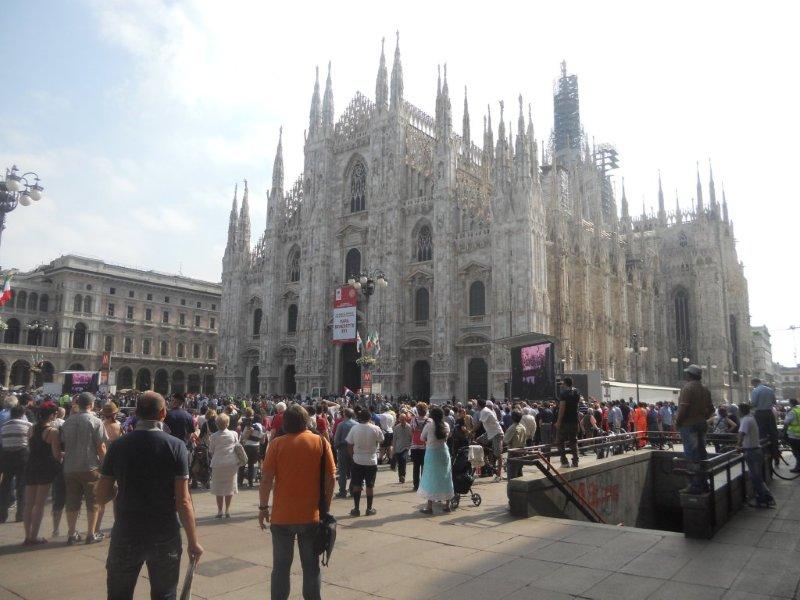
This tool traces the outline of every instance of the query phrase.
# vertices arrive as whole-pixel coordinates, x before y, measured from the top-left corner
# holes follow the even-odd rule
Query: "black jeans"
[[[337,464],[337,476],[340,495],[345,495],[347,491],[347,482],[350,477],[350,472],[352,463],[352,459],[349,453],[347,446],[340,446],[337,450],[338,463]]]
[[[406,474],[406,468],[409,450],[407,449],[399,453],[395,453],[393,456],[396,466],[399,480],[405,480]]]
[[[152,600],[172,600],[176,598],[182,547],[180,534],[176,533],[147,540],[121,537],[115,533],[111,539],[106,566],[107,570],[107,600],[129,600],[133,598],[134,590],[142,565],[146,563],[150,583]]]
[[[25,470],[29,456],[27,448],[18,450],[0,450],[0,460],[3,476],[0,486],[0,522],[5,522],[8,517],[8,509],[12,499],[11,493],[14,486],[16,494],[16,501],[17,505],[16,514],[18,518],[23,516],[25,495]]]
[[[319,600],[321,596],[321,576],[319,558],[314,550],[314,541],[318,525],[313,523],[297,525],[270,525],[273,549],[273,569],[271,575],[271,600],[287,600],[290,593],[290,573],[294,555],[294,540],[297,536],[303,578],[303,586],[302,595],[305,600]]]
[[[413,486],[414,490],[417,490],[419,486],[420,476],[424,468],[425,448],[411,448],[410,453],[411,459],[413,463]]]
[[[245,477],[245,472],[250,488],[254,485],[255,464],[258,460],[259,456],[259,447],[252,445],[243,445],[248,460],[247,465],[240,467],[238,473],[238,486],[243,488],[243,481]]]
[[[771,458],[775,460],[780,457],[779,440],[776,419],[771,409],[757,410],[753,412],[754,417],[758,425],[761,438],[768,437],[770,438],[768,449]]]

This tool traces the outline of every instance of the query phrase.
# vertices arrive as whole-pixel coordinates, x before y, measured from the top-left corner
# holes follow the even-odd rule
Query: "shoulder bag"
[[[320,557],[322,566],[328,566],[331,554],[335,543],[337,531],[337,520],[325,509],[325,449],[326,441],[320,436],[321,442],[320,476],[319,497],[319,514],[320,518],[314,541],[314,547],[315,553]]]
[[[237,441],[234,446],[234,452],[238,462],[238,467],[245,467],[248,463],[248,458],[245,450],[242,444]]]

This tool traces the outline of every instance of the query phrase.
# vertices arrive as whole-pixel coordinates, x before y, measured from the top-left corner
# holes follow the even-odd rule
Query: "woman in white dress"
[[[235,449],[239,442],[237,433],[228,429],[230,418],[225,412],[216,416],[217,431],[210,436],[208,444],[208,449],[211,456],[211,474],[210,491],[215,495],[218,508],[217,518],[223,518],[223,499],[224,501],[224,518],[230,518],[229,510],[233,495],[238,493],[237,478],[239,464]]]

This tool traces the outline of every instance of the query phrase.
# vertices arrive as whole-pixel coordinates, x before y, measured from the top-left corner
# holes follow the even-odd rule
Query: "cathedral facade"
[[[429,116],[404,98],[399,42],[390,73],[382,50],[373,99],[357,93],[336,121],[330,67],[322,96],[318,76],[312,96],[302,174],[293,182],[285,182],[281,140],[275,158],[264,233],[252,248],[247,184],[239,210],[235,194],[223,262],[218,387],[228,393],[309,393],[316,387],[332,392],[361,387],[355,344],[332,344],[332,304],[335,290],[354,275],[382,273],[390,284],[358,297],[358,332],[379,332],[382,349],[372,377],[384,394],[410,393],[419,398],[503,397],[510,370],[510,355],[497,340],[534,331],[556,337],[563,371],[600,371],[606,380],[633,381],[637,362],[641,382],[676,386],[685,363],[703,364],[716,401],[743,396],[750,355],[747,284],[737,254],[725,198],[718,202],[712,175],[705,189],[699,179],[691,207],[667,211],[659,177],[657,214],[632,215],[623,188],[618,207],[610,177],[618,159],[611,146],[590,147],[580,122],[577,80],[564,66],[554,92],[555,127],[549,140],[538,142],[521,96],[510,117],[501,101],[496,130],[487,111],[480,136],[473,136],[466,96],[460,133],[454,129],[446,67],[437,82],[435,116]]]

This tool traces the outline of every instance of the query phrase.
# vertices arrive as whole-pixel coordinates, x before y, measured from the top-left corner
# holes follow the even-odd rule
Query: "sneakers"
[[[368,516],[371,516],[376,514],[376,509],[372,508],[368,508],[370,509],[367,509],[365,514]]]
[[[573,460],[571,465],[573,468],[577,468],[578,466],[578,462],[577,460]]]
[[[338,492],[335,496],[336,498],[343,499],[347,498],[347,492]]]
[[[560,463],[561,467],[569,467],[569,463],[568,460],[564,459],[561,459]]]
[[[94,534],[87,537],[84,543],[87,545],[98,543],[104,540],[105,535],[99,532]]]
[[[498,483],[496,482],[501,482],[502,480],[501,476],[497,475],[493,478],[493,482]]]
[[[354,517],[358,517],[361,516],[361,513],[359,509],[358,509],[355,508],[350,511],[350,515]]]
[[[72,545],[81,541],[82,539],[81,535],[77,533],[73,533],[68,535],[67,542],[68,545]]]

